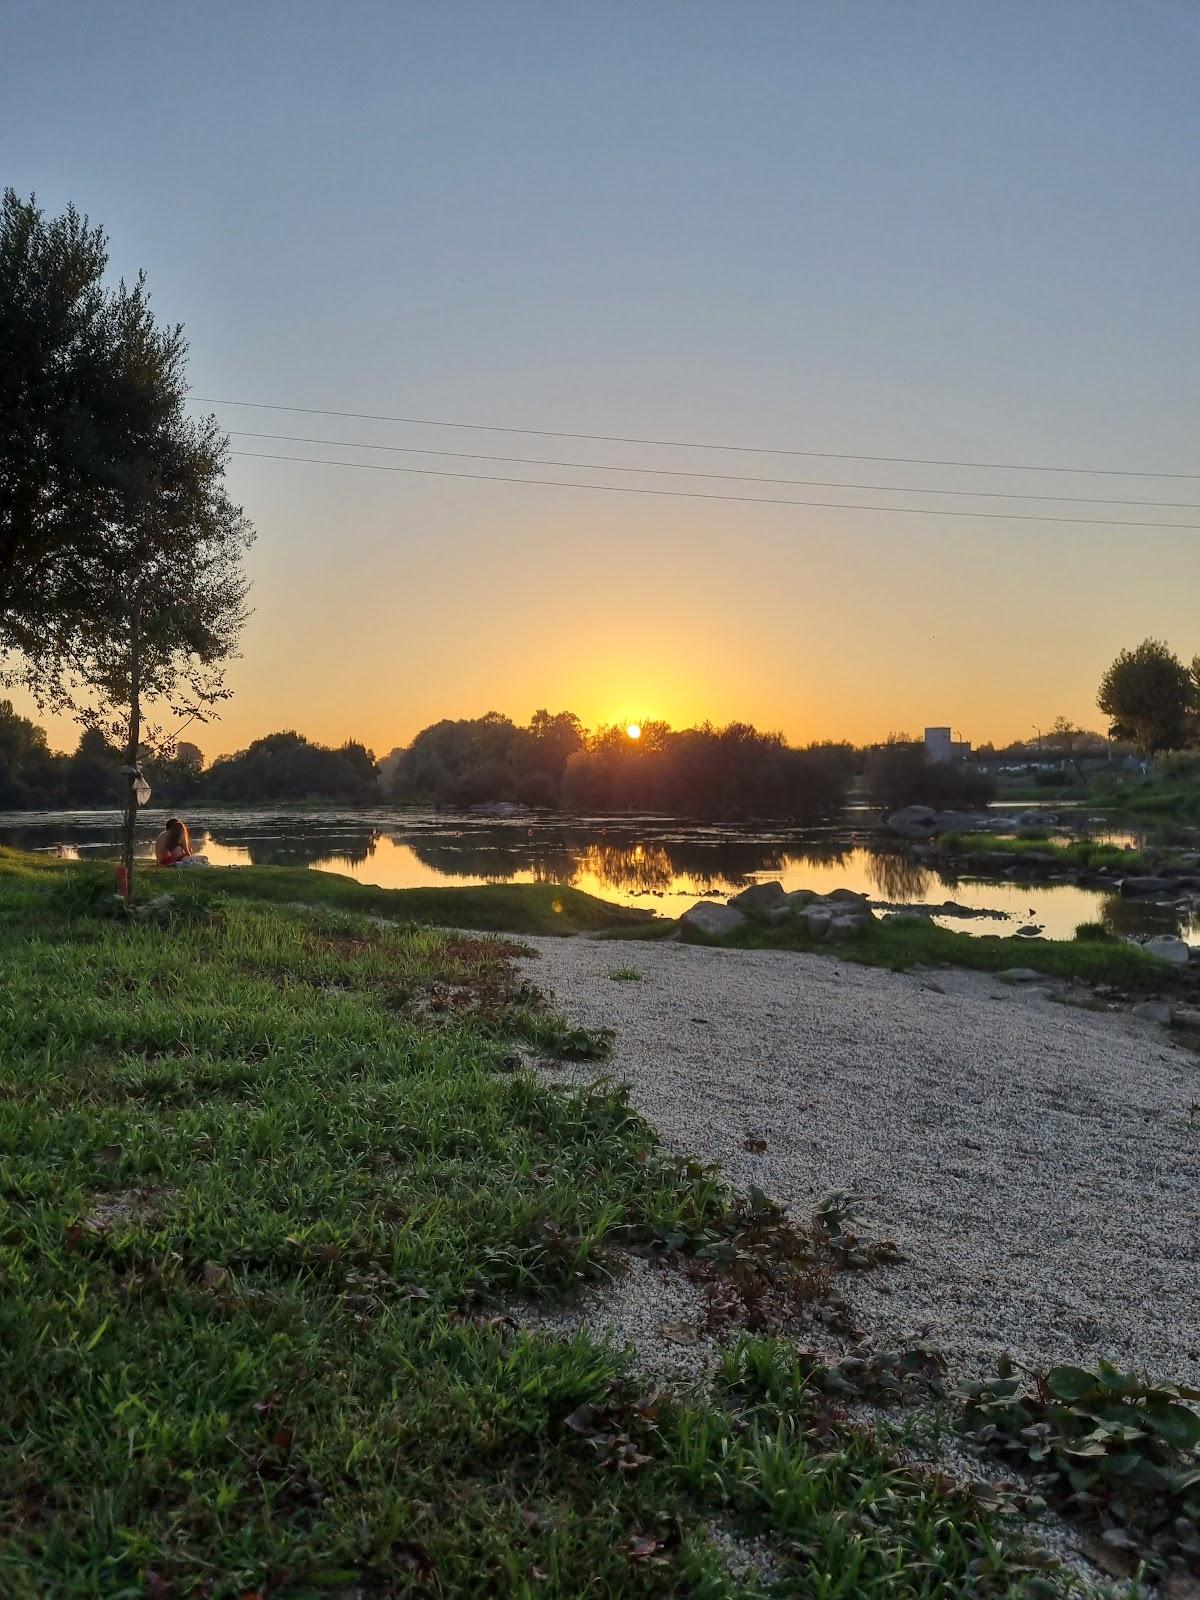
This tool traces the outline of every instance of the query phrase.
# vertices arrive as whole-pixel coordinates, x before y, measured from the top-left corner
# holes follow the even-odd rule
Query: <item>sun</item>
[[[631,723],[627,725],[626,731],[628,738],[635,741],[639,739],[641,735],[641,728],[639,724],[635,723]]]

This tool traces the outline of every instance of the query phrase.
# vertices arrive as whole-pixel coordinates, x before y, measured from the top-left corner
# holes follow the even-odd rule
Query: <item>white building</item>
[[[969,741],[953,740],[952,729],[947,727],[926,727],[924,731],[924,744],[926,757],[932,762],[952,762],[967,759],[971,753],[971,747]]]

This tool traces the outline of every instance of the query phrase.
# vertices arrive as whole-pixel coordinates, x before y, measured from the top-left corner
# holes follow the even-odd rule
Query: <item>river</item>
[[[403,809],[303,810],[266,808],[188,810],[193,848],[218,866],[287,865],[334,872],[386,888],[528,882],[568,884],[611,901],[676,916],[701,896],[723,898],[754,881],[777,878],[786,889],[847,887],[894,904],[955,902],[961,907],[998,913],[985,921],[945,913],[934,920],[962,932],[1006,935],[1033,923],[1049,937],[1070,938],[1080,922],[1101,920],[1122,933],[1181,932],[1194,942],[1200,939],[1200,918],[1102,891],[1067,885],[1021,886],[1002,880],[958,879],[912,861],[903,845],[885,843],[874,831],[872,813],[850,809],[836,824],[811,829],[707,826],[651,816],[554,818],[531,816],[498,819]],[[118,853],[119,819],[111,812],[0,812],[0,843],[28,850],[62,850],[81,859],[113,859]],[[146,857],[167,813],[151,809],[139,817],[137,853]],[[1104,831],[1096,835],[1125,845],[1144,842],[1141,833]]]

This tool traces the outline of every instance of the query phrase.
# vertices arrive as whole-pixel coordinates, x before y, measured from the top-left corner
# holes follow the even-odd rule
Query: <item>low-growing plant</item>
[[[1101,1361],[1095,1371],[1067,1365],[1021,1377],[1005,1358],[996,1377],[963,1385],[957,1397],[963,1402],[962,1425],[975,1441],[1033,1474],[1039,1491],[1069,1514],[1102,1525],[1105,1545],[1157,1568],[1200,1563],[1200,1415],[1185,1402],[1200,1400],[1200,1390],[1149,1381]]]
[[[639,969],[633,966],[621,966],[609,970],[608,977],[614,981],[640,981],[643,975]]]
[[[1103,922],[1089,921],[1080,924],[1076,927],[1074,937],[1078,942],[1113,943],[1119,942],[1117,938]]]

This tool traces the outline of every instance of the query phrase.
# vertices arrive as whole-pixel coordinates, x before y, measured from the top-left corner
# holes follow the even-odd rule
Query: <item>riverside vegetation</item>
[[[521,1297],[567,1295],[612,1268],[614,1249],[648,1250],[721,1284],[721,1301],[754,1310],[829,1290],[832,1274],[890,1260],[889,1249],[855,1237],[849,1196],[832,1196],[808,1228],[795,1229],[761,1196],[731,1195],[715,1172],[668,1158],[618,1089],[554,1090],[522,1068],[520,1050],[604,1059],[607,1038],[561,1024],[510,965],[520,946],[386,918],[474,916],[576,932],[613,908],[579,894],[546,908],[538,885],[512,889],[503,905],[487,890],[387,893],[327,876],[262,868],[188,876],[148,920],[117,912],[107,873],[0,850],[0,964],[5,992],[0,1174],[6,1201],[0,1317],[5,1378],[2,1576],[14,1597],[190,1596],[455,1593],[574,1596],[586,1571],[600,1593],[732,1597],[803,1591],[830,1597],[1047,1596],[1072,1592],[1072,1581],[1031,1558],[1004,1521],[1020,1498],[970,1492],[896,1459],[885,1439],[839,1418],[838,1396],[899,1400],[941,1389],[939,1362],[920,1351],[877,1354],[829,1369],[786,1339],[735,1331],[709,1397],[650,1395],[624,1357],[580,1334],[563,1342],[520,1332],[511,1314]],[[770,1569],[728,1568],[714,1526],[767,1541]],[[288,900],[322,884],[322,904]]]
[[[649,1396],[621,1356],[582,1335],[562,1342],[520,1333],[508,1312],[515,1296],[560,1296],[599,1274],[615,1245],[736,1265],[750,1249],[772,1256],[753,1207],[726,1192],[715,1173],[669,1159],[617,1089],[552,1090],[520,1065],[519,1046],[604,1055],[605,1038],[563,1029],[510,967],[511,944],[273,902],[258,870],[191,885],[153,923],[113,914],[87,872],[0,852],[0,963],[4,993],[0,1168],[5,1200],[0,1326],[4,1378],[1,1578],[10,1596],[294,1597],[333,1593],[575,1596],[584,1572],[596,1593],[725,1597],[772,1592],[752,1570],[733,1575],[709,1535],[715,1521],[771,1540],[781,1587],[834,1597],[1051,1594],[1064,1585],[1026,1563],[995,1512],[974,1495],[900,1464],[868,1433],[840,1425],[783,1342],[735,1344],[711,1399]]]

